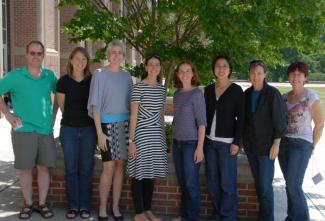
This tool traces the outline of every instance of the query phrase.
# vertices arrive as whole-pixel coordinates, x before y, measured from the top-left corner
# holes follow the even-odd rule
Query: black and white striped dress
[[[133,87],[131,98],[131,102],[138,102],[139,104],[137,120],[135,132],[135,143],[137,151],[137,155],[136,159],[128,158],[128,162],[127,169],[129,176],[141,180],[144,178],[152,179],[162,177],[166,177],[168,172],[167,153],[167,147],[165,137],[165,133],[161,118],[161,113],[164,107],[165,99],[165,89],[163,85],[152,86],[148,85],[141,81]]]

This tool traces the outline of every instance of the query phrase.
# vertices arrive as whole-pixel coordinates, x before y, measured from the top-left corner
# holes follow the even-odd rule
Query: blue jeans
[[[237,156],[230,155],[230,144],[217,141],[213,141],[207,138],[206,137],[204,147],[204,152],[206,167],[206,174],[208,190],[214,209],[213,220],[220,221],[237,221]]]
[[[174,162],[176,173],[181,189],[182,194],[181,197],[181,212],[182,220],[186,220],[197,221],[201,219],[199,219],[200,211],[200,195],[199,172],[200,164],[196,164],[194,161],[194,153],[196,149],[197,145],[197,140],[189,141],[178,141],[174,139],[173,142],[173,152]]]
[[[94,153],[97,142],[97,137],[95,127],[72,127],[62,126],[60,130],[60,139],[64,155],[66,188],[69,208],[76,209],[85,209],[90,210],[91,206],[92,180],[92,176],[94,163]]]
[[[303,182],[305,173],[312,151],[312,143],[302,139],[296,138],[286,138],[286,137],[281,140],[279,156],[279,160],[280,166],[286,182],[286,186],[287,200],[288,204],[286,221],[310,221],[308,207],[302,187]]]
[[[255,182],[256,189],[257,195],[259,202],[259,221],[274,221],[274,197],[273,188],[272,184],[274,176],[274,160],[270,160],[268,156],[258,156],[248,153],[247,152],[247,156],[250,166]]]

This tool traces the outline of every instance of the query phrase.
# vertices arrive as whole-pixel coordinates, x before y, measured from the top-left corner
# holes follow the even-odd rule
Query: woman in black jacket
[[[249,70],[249,76],[252,86],[246,90],[244,94],[245,100],[245,123],[243,137],[243,143],[254,179],[258,198],[260,204],[259,213],[259,221],[274,221],[274,211],[273,188],[272,183],[274,175],[274,161],[278,154],[279,150],[279,146],[281,138],[284,134],[286,127],[286,121],[284,111],[284,104],[280,92],[275,88],[267,84],[265,80],[267,68],[264,62],[260,60],[255,60],[250,63]]]
[[[244,120],[244,105],[243,92],[240,86],[234,83],[229,80],[232,70],[232,66],[230,61],[227,57],[221,56],[217,56],[212,63],[212,70],[217,79],[216,83],[210,84],[205,88],[204,93],[206,105],[207,123],[206,135],[204,147],[204,155],[206,159],[206,171],[208,191],[214,208],[213,220],[228,221],[233,221],[237,220],[237,155],[239,147],[239,143],[242,132]]]

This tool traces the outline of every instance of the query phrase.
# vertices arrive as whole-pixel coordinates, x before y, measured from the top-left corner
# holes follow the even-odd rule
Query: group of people
[[[134,85],[129,73],[120,68],[125,58],[125,49],[122,41],[114,40],[108,46],[108,65],[91,74],[89,66],[90,59],[87,50],[82,47],[76,47],[69,56],[66,73],[57,81],[53,72],[42,67],[44,55],[44,45],[38,41],[32,41],[26,47],[26,55],[27,65],[13,70],[0,80],[0,95],[10,92],[13,105],[13,114],[8,110],[2,98],[0,98],[0,110],[12,126],[12,141],[15,158],[14,166],[18,169],[21,189],[24,199],[24,204],[19,214],[19,219],[29,219],[34,211],[39,212],[43,218],[50,218],[54,215],[52,209],[45,203],[50,182],[49,167],[55,167],[55,145],[53,135],[53,127],[58,107],[62,113],[60,139],[64,157],[66,186],[68,203],[66,219],[73,219],[79,216],[86,219],[91,216],[92,178],[96,145],[99,145],[102,161],[102,169],[99,182],[99,201],[98,221],[107,221],[109,213],[117,221],[123,221],[123,216],[119,208],[125,168],[131,181],[131,190],[135,213],[134,221],[161,221],[151,210],[155,179],[167,177],[168,172],[167,151],[164,127],[164,106],[166,98],[166,89],[161,83],[162,60],[156,53],[144,58],[145,72],[140,81]],[[288,79],[293,89],[283,95],[266,81],[267,67],[262,60],[253,60],[249,66],[249,78],[252,84],[244,93],[239,85],[230,81],[232,70],[231,60],[225,56],[218,56],[212,62],[212,71],[217,80],[204,88],[204,93],[200,90],[198,74],[195,66],[190,61],[182,61],[177,65],[173,78],[175,90],[173,104],[174,109],[173,128],[173,156],[176,174],[181,190],[180,215],[171,220],[175,221],[200,220],[200,187],[199,176],[200,164],[205,158],[206,180],[209,194],[214,210],[211,220],[222,221],[237,221],[237,153],[244,148],[255,182],[259,205],[259,221],[274,221],[274,205],[272,184],[274,173],[274,161],[277,156],[285,179],[288,204],[286,221],[309,221],[308,209],[302,188],[303,180],[310,156],[321,136],[324,124],[319,98],[314,92],[304,87],[309,75],[308,65],[298,60],[287,68]],[[38,204],[32,203],[32,170],[36,165],[39,194]],[[112,188],[112,203],[108,210],[107,199]]]

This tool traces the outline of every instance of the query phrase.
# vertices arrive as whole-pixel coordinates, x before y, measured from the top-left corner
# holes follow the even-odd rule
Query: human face
[[[288,76],[288,80],[292,86],[294,88],[303,87],[305,82],[307,81],[307,79],[304,73],[299,71],[298,69],[293,72],[290,72]]]
[[[266,78],[266,74],[262,66],[257,66],[253,68],[249,71],[249,78],[254,88],[259,90],[263,88],[264,79]]]
[[[230,74],[230,66],[226,59],[221,58],[217,60],[214,67],[214,73],[217,78],[221,80],[222,79],[228,79]]]
[[[151,58],[147,63],[147,66],[146,64],[145,68],[148,74],[148,76],[152,76],[157,77],[160,73],[161,69],[161,65],[159,60],[155,58]]]
[[[71,64],[73,68],[73,74],[84,73],[84,69],[86,68],[88,61],[86,57],[80,52],[77,52],[72,58],[70,61]]]
[[[118,66],[122,63],[124,59],[124,55],[123,50],[120,46],[113,46],[109,49],[108,54],[108,60],[111,64],[115,65],[119,65]]]
[[[185,87],[189,87],[191,86],[191,82],[193,77],[193,73],[191,65],[184,63],[179,68],[177,75],[183,86],[183,88]]]
[[[28,51],[25,56],[26,58],[28,68],[29,67],[36,68],[40,68],[42,64],[44,57],[44,52],[41,46],[40,45],[35,43],[30,45],[29,44]]]

